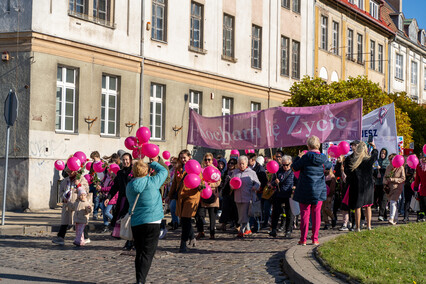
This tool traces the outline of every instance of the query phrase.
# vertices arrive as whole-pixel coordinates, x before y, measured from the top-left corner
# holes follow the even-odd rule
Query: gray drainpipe
[[[139,111],[139,126],[143,126],[143,106],[144,94],[143,90],[144,84],[143,85],[144,65],[144,21],[145,2],[146,1],[142,0],[141,11],[141,37],[140,52],[140,56],[142,59],[141,65],[140,82],[140,95],[139,100],[140,98]]]
[[[315,34],[316,30],[315,23],[316,22],[315,15],[316,15],[315,12],[316,0],[313,0],[313,30],[312,28],[313,34],[313,42],[314,40],[313,48],[312,52],[313,52],[312,72],[312,77],[316,76],[315,75]]]

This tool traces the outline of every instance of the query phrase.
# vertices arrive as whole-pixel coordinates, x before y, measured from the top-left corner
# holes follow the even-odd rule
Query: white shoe
[[[51,241],[54,243],[60,245],[64,245],[64,238],[60,237],[56,237]]]
[[[85,238],[84,243],[87,244],[91,243],[91,242],[90,238],[86,239]]]
[[[163,239],[166,235],[168,231],[166,227],[165,229],[160,230],[160,234],[159,239]]]
[[[388,222],[388,223],[392,225],[396,225],[396,221],[395,223],[394,221],[390,219]]]

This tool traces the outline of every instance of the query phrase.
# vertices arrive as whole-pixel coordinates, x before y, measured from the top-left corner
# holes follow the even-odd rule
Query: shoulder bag
[[[136,198],[131,211],[130,214],[128,213],[122,218],[119,220],[120,224],[120,238],[122,239],[129,240],[133,240],[133,238],[131,226],[131,217],[132,215],[138,200],[140,193],[139,193]]]

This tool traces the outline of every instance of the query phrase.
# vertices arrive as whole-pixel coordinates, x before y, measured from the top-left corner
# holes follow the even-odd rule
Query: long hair
[[[191,160],[191,154],[189,150],[185,149],[183,150],[181,150],[178,155],[178,159],[176,169],[180,171],[182,170],[184,165],[182,163],[180,157],[182,155],[187,155]]]
[[[351,171],[353,171],[358,168],[361,163],[365,160],[369,159],[370,157],[367,146],[365,143],[361,142],[356,148],[354,154],[350,167]]]

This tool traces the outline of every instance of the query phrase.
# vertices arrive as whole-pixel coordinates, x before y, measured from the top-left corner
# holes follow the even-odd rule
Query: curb
[[[8,225],[0,226],[0,236],[11,236],[22,235],[39,234],[43,234],[55,232],[58,232],[61,225],[55,225]],[[104,225],[101,223],[89,223],[89,232],[95,232],[104,228]]]

